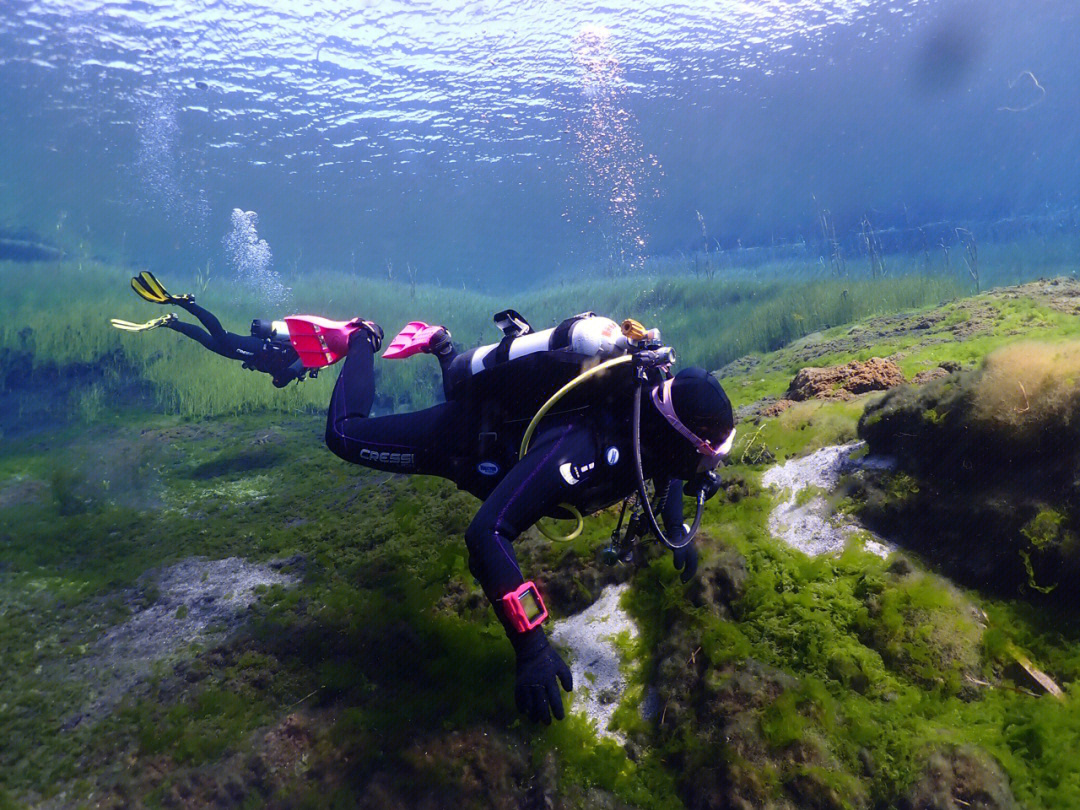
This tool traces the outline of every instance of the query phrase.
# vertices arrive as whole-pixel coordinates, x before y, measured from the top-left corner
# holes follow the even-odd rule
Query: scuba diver
[[[252,320],[251,335],[245,336],[226,331],[216,316],[197,304],[191,295],[171,295],[152,273],[144,271],[131,280],[132,289],[141,298],[152,303],[178,306],[198,319],[204,328],[181,321],[173,312],[140,324],[118,319],[109,321],[115,328],[131,332],[143,332],[162,327],[174,330],[198,342],[205,347],[224,357],[241,361],[244,368],[269,374],[275,387],[282,388],[294,380],[317,376],[318,370],[304,363],[288,332],[288,324],[282,321]],[[305,324],[298,324],[297,329],[305,332]],[[309,324],[306,331],[313,329]],[[333,322],[339,327],[344,325]]]
[[[609,560],[640,561],[637,539],[649,531],[672,551],[684,583],[696,572],[697,553],[693,544],[705,501],[720,488],[714,470],[729,451],[734,437],[734,411],[719,382],[702,368],[688,368],[671,377],[674,352],[660,343],[658,334],[629,319],[622,324],[587,312],[538,333],[516,312],[508,310],[494,316],[505,336],[499,343],[459,353],[445,328],[412,321],[390,344],[383,358],[403,358],[421,352],[435,355],[441,364],[446,402],[416,412],[369,417],[375,394],[374,359],[382,344],[382,330],[365,321],[351,326],[346,357],[328,407],[326,445],[342,459],[384,471],[437,475],[449,479],[484,502],[465,532],[470,570],[483,589],[516,652],[516,705],[530,720],[547,723],[565,717],[560,687],[572,691],[570,669],[550,644],[541,626],[547,614],[539,588],[522,573],[511,545],[521,533],[544,517],[575,517],[588,514],[623,500],[623,508],[608,551]],[[683,523],[683,495],[694,497],[698,510],[692,526]],[[622,522],[630,504],[632,516],[623,535]]]
[[[516,654],[515,704],[533,721],[547,723],[565,716],[560,688],[573,690],[571,670],[549,643],[541,625],[548,616],[539,588],[522,573],[511,545],[532,524],[554,539],[540,519],[575,517],[579,534],[583,516],[623,501],[621,514],[605,556],[609,562],[642,562],[640,539],[650,533],[673,553],[673,561],[686,583],[696,572],[697,554],[693,541],[707,500],[720,488],[714,471],[731,448],[735,433],[733,409],[720,383],[702,368],[687,368],[671,376],[675,352],[661,343],[659,334],[628,318],[621,325],[588,311],[538,332],[511,309],[494,316],[504,336],[499,343],[459,352],[446,328],[414,320],[387,346],[383,359],[402,359],[421,353],[434,355],[441,366],[445,401],[421,411],[370,417],[375,395],[374,359],[383,342],[383,330],[371,320],[334,321],[311,315],[286,316],[282,321],[254,321],[250,338],[226,332],[216,318],[187,295],[171,296],[150,272],[132,279],[133,290],[146,301],[180,306],[200,320],[207,331],[168,315],[140,325],[113,319],[113,326],[129,331],[144,331],[162,326],[182,332],[213,351],[270,374],[279,388],[345,358],[328,407],[325,441],[332,452],[348,461],[388,472],[438,475],[483,501],[465,533],[470,568],[496,613]],[[683,524],[683,496],[693,497],[697,510],[692,525]]]

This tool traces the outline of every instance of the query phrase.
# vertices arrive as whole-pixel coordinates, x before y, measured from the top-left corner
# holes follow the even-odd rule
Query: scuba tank
[[[288,325],[282,320],[252,319],[250,332],[253,337],[287,343],[290,341]]]
[[[618,324],[610,319],[587,312],[568,319],[558,326],[537,332],[531,330],[506,332],[503,341],[474,349],[462,356],[469,374],[477,374],[499,363],[511,361],[536,352],[563,350],[583,356],[604,359],[627,352],[629,345]]]
[[[546,398],[543,391],[551,392],[589,367],[632,351],[640,340],[659,341],[659,330],[627,331],[613,320],[588,312],[578,314],[549,329],[534,331],[525,319],[512,309],[494,315],[494,320],[505,335],[500,342],[478,347],[458,355],[446,370],[448,398],[457,398],[474,391],[483,392],[494,387],[520,401],[530,416]]]

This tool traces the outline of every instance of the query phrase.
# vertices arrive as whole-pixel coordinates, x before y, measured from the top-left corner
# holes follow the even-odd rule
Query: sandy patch
[[[841,552],[850,538],[857,533],[864,538],[866,550],[885,558],[896,547],[864,528],[848,517],[836,514],[824,496],[820,494],[808,498],[799,496],[809,486],[830,494],[835,490],[843,473],[862,467],[879,466],[888,462],[878,459],[851,460],[852,453],[862,448],[864,443],[856,442],[851,444],[824,448],[802,458],[791,460],[768,470],[762,477],[763,485],[774,488],[786,495],[769,516],[769,528],[774,537],[811,556]]]
[[[609,723],[627,687],[627,680],[615,641],[620,634],[627,633],[632,640],[637,638],[638,630],[631,617],[620,605],[620,599],[629,586],[625,583],[606,587],[590,608],[553,624],[551,640],[571,653],[570,665],[574,681],[574,698],[572,711],[583,714],[595,723],[598,733],[621,742],[626,742],[622,735],[609,729]]]

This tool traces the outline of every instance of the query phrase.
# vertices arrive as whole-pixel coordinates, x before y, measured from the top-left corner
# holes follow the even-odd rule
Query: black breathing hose
[[[701,488],[696,497],[697,507],[694,521],[681,543],[675,544],[664,534],[657,521],[647,492],[642,463],[640,430],[641,422],[641,401],[643,389],[643,381],[639,375],[634,396],[633,410],[632,441],[639,496],[650,528],[658,539],[670,549],[677,550],[685,547],[693,541],[699,528],[703,515],[705,500],[704,492]]]

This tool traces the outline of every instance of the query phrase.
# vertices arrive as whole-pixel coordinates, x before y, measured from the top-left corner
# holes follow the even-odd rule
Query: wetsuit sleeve
[[[572,490],[580,481],[578,477],[595,459],[595,443],[591,430],[571,425],[554,429],[535,445],[507,474],[483,504],[465,534],[469,555],[469,566],[495,610],[519,656],[531,654],[548,643],[541,627],[520,634],[511,627],[501,605],[501,597],[515,589],[526,580],[518,564],[512,544],[519,534],[562,502],[571,500]]]

